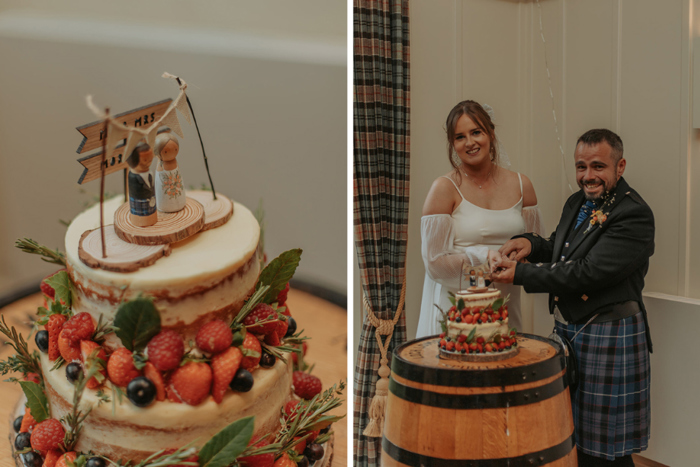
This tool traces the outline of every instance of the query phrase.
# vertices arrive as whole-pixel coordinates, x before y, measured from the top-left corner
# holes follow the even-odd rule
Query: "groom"
[[[654,220],[651,210],[641,197],[622,177],[626,165],[622,142],[618,135],[606,129],[589,130],[578,139],[575,151],[576,180],[581,189],[567,200],[555,232],[547,240],[532,233],[514,237],[499,250],[503,258],[494,266],[493,281],[522,285],[528,293],[549,293],[549,310],[555,317],[555,332],[573,342],[581,380],[576,390],[571,393],[579,466],[634,466],[630,454],[646,449],[650,432],[650,377],[649,356],[651,345],[642,294],[644,280],[654,248]]]

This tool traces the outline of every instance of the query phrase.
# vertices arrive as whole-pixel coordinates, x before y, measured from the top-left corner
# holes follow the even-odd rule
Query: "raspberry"
[[[48,355],[50,361],[55,361],[60,355],[58,344],[59,335],[63,326],[67,319],[65,315],[59,314],[54,314],[49,317],[49,320],[45,327],[49,334],[49,346]]]
[[[182,339],[178,333],[172,330],[163,330],[151,339],[147,346],[147,352],[148,358],[155,366],[159,371],[168,371],[178,367],[184,353],[184,344]]]
[[[279,340],[282,340],[285,336],[287,332],[288,326],[288,324],[286,320],[281,319],[278,321],[277,332],[276,330],[277,334]]]
[[[293,379],[294,391],[297,396],[303,399],[311,399],[322,391],[322,385],[320,379],[313,375],[300,371],[295,371],[293,374]]]
[[[222,320],[214,320],[201,327],[196,336],[196,345],[205,352],[216,354],[225,350],[231,346],[233,336],[231,328]]]
[[[21,425],[20,432],[21,433],[29,432],[29,430],[33,429],[37,423],[31,414],[29,407],[26,407],[24,416],[23,416]]]
[[[141,372],[136,369],[133,362],[132,352],[125,348],[119,348],[111,355],[107,363],[107,373],[109,378],[112,383],[118,386],[125,387],[135,378],[141,375]]]
[[[163,378],[161,374],[154,365],[150,362],[146,362],[144,369],[143,368],[144,376],[147,378],[156,386],[157,393],[156,394],[156,400],[161,401],[165,400],[166,391],[165,390],[165,384]]]
[[[196,362],[190,362],[179,368],[171,375],[170,384],[176,396],[182,401],[190,405],[195,406],[203,402],[209,394],[212,380],[212,370],[206,363]]]
[[[259,362],[262,355],[262,350],[260,342],[252,333],[247,333],[242,346],[244,356],[239,366],[244,369],[251,369],[258,365]],[[247,353],[252,353],[257,352],[257,356],[253,355],[244,355]]]
[[[212,396],[217,403],[221,403],[224,395],[239,368],[243,356],[241,350],[237,347],[228,347],[227,350],[212,357],[211,363],[211,367],[213,375]]]
[[[279,346],[281,343],[281,341],[278,333],[275,331],[264,336],[264,340],[267,345],[274,346]]]
[[[247,328],[248,331],[257,334],[269,335],[277,330],[277,321],[270,321],[261,325],[256,325],[255,323],[265,320],[272,320],[278,318],[273,308],[269,304],[260,303],[254,307],[252,311],[247,315],[243,321],[243,323]]]
[[[96,343],[92,341],[84,340],[80,342],[81,355],[81,359],[83,362],[87,362],[88,358],[95,349],[99,349],[97,357],[106,363],[107,359],[105,351]],[[90,389],[94,389],[100,386],[101,384],[96,377],[93,377],[87,382],[86,387]],[[99,372],[103,375],[107,375],[106,371],[103,367]],[[88,365],[83,366],[86,375],[89,370]]]
[[[75,451],[71,451],[61,455],[61,456],[58,460],[55,465],[55,467],[68,467],[68,463],[65,461],[69,460],[72,464],[73,462],[77,458],[77,454]]]
[[[290,288],[289,283],[287,283],[282,291],[280,291],[278,295],[276,300],[279,306],[284,305],[286,302],[288,293]]]
[[[94,332],[95,328],[92,317],[86,312],[81,312],[70,318],[64,325],[61,334],[67,339],[72,341],[89,340]]]
[[[241,467],[273,467],[275,459],[274,458],[274,454],[270,453],[266,454],[261,454],[252,456],[240,457],[237,459]],[[256,449],[261,448],[269,444],[267,441],[263,440],[256,443],[252,442],[248,445],[253,445],[254,443]]]
[[[300,403],[301,402],[293,399],[291,400],[290,400],[285,404],[284,409],[285,414],[291,418],[295,415],[296,415],[296,411],[297,407]]]
[[[80,345],[80,341],[73,341],[69,339],[64,336],[63,331],[60,332],[58,339],[58,349],[62,358],[67,362],[80,361],[81,357]]]
[[[35,426],[31,435],[31,447],[36,450],[43,451],[47,451],[51,449],[58,449],[60,444],[63,442],[65,434],[65,430],[58,420],[49,418],[43,421]]]

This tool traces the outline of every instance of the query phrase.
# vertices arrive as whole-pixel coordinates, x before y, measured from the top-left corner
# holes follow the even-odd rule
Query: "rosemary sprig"
[[[41,255],[43,261],[55,264],[59,264],[66,268],[66,261],[64,253],[57,250],[53,250],[41,245],[33,239],[26,238],[17,240],[15,246],[21,250],[28,253],[33,254]]]
[[[261,302],[267,292],[270,288],[269,284],[264,286],[260,286],[253,294],[244,305],[239,312],[234,318],[230,326],[231,328],[235,328],[241,325],[241,324],[245,318],[252,310],[257,304]]]
[[[16,354],[9,357],[6,361],[0,359],[0,373],[4,375],[10,372],[19,372],[25,375],[28,373],[35,373],[41,376],[41,369],[38,352],[30,352],[27,343],[22,336],[17,331],[13,325],[11,328],[7,325],[3,314],[0,324],[0,332],[10,339],[10,342],[5,342],[14,348]]]
[[[186,461],[191,456],[197,453],[197,448],[191,442],[172,453],[164,454],[165,450],[158,451],[147,458],[135,464],[130,461],[123,463],[121,460],[116,462],[106,458],[105,459],[111,466],[118,467],[163,467],[176,465],[181,466],[198,466],[198,463],[194,461]]]
[[[96,328],[92,338],[93,341],[99,343],[97,344],[102,344],[108,334],[115,332],[120,329],[107,322],[103,322],[103,316],[104,315],[100,314]]]
[[[282,422],[282,427],[276,437],[275,442],[279,442],[282,446],[281,452],[285,452],[291,448],[300,441],[293,439],[303,433],[313,431],[327,426],[336,421],[341,420],[344,416],[325,415],[327,412],[341,405],[342,401],[339,397],[345,388],[345,384],[342,380],[338,385],[334,385],[330,388],[322,393],[318,394],[308,402],[302,401],[297,407],[296,411],[297,415],[293,417],[283,417]]]
[[[64,436],[64,444],[67,451],[71,451],[77,442],[83,427],[82,423],[92,410],[92,406],[83,413],[79,408],[80,403],[88,381],[93,377],[97,375],[102,368],[101,359],[96,357],[100,349],[96,348],[87,358],[85,367],[88,373],[84,375],[80,371],[77,382],[76,380],[73,398],[73,403],[71,413],[65,416],[61,421],[65,422],[69,427]]]

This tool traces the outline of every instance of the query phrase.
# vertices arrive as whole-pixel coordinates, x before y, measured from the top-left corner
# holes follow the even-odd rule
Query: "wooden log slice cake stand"
[[[164,256],[170,256],[171,248],[169,244],[149,246],[125,242],[118,237],[112,224],[105,226],[105,242],[107,257],[102,258],[102,242],[100,229],[89,230],[83,233],[80,239],[78,253],[80,260],[90,267],[117,272],[132,272],[144,267],[154,264],[156,260]]]
[[[204,208],[201,203],[187,196],[185,208],[175,213],[165,213],[158,210],[158,220],[156,224],[145,227],[138,227],[131,222],[129,217],[130,211],[129,204],[125,203],[117,209],[114,215],[114,228],[117,235],[123,241],[140,245],[157,245],[171,243],[183,240],[200,231],[204,225]]]
[[[191,198],[202,204],[205,212],[204,226],[202,228],[203,231],[215,228],[224,224],[232,217],[234,210],[233,202],[228,198],[218,192],[216,201],[213,199],[213,195],[211,191],[199,190],[187,190],[187,197]]]
[[[573,438],[574,429],[569,391],[566,383],[563,348],[546,338],[521,333],[518,338],[520,352],[511,359],[494,362],[468,362],[439,358],[438,337],[431,337],[409,342],[394,350],[382,448],[382,467],[404,466],[447,467],[476,466],[480,467],[521,466],[577,466],[577,455]]]

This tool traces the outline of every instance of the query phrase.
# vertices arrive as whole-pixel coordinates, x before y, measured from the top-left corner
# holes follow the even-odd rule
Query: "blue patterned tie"
[[[589,217],[590,217],[593,211],[597,207],[593,201],[587,200],[582,206],[578,215],[578,216],[575,228],[578,228],[581,223],[585,221]]]

